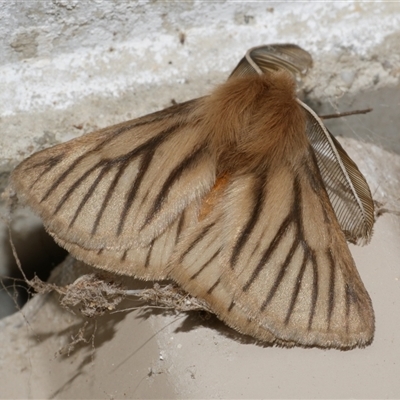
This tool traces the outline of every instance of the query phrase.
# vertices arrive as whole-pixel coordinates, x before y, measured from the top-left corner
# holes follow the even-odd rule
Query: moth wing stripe
[[[75,190],[90,176],[93,172],[105,163],[101,160],[77,179],[71,184],[66,192],[61,199],[57,204],[54,211],[55,216],[67,202]],[[45,201],[45,200],[59,185],[59,179],[58,178],[56,182],[51,187],[44,198],[42,198],[41,202]],[[70,168],[64,172],[60,177],[62,177],[66,172],[70,170]],[[73,163],[70,167],[74,167]]]
[[[106,173],[110,171],[110,166],[106,165],[102,168],[102,170],[101,171],[84,196],[76,209],[73,217],[69,224],[69,228],[71,228],[74,224],[76,220],[81,212],[84,206],[90,198],[93,195],[94,191],[103,178]]]
[[[128,250],[124,250],[124,251],[120,259],[121,262],[124,262],[125,261],[127,256]]]
[[[84,153],[73,161],[72,163],[58,178],[48,190],[44,197],[41,200],[41,202],[45,201],[54,190],[56,190],[59,185],[77,168],[81,161],[88,157],[93,153],[97,152],[101,148],[108,142],[115,138],[111,136],[105,139],[92,149]],[[59,163],[59,162],[53,165],[52,164],[52,168]],[[93,166],[91,170],[95,168],[97,166]],[[100,160],[98,164],[104,161]]]
[[[50,171],[57,165],[62,161],[64,154],[60,154],[58,155],[53,157],[49,160],[45,160],[30,166],[24,170],[28,170],[36,168],[40,166],[46,166],[46,167],[33,181],[31,185],[30,184],[30,189],[32,190],[36,183],[45,175]]]
[[[334,307],[335,305],[335,265],[331,251],[327,251],[327,255],[329,262],[330,271],[329,288],[328,309],[327,317],[328,319],[328,330],[330,329],[330,325]]]
[[[345,286],[346,306],[346,314],[347,318],[348,318],[350,311],[350,299],[349,286],[347,282]]]
[[[295,306],[297,301],[298,296],[301,286],[307,263],[309,260],[305,251],[303,254],[303,261],[300,269],[297,276],[296,283],[293,289],[290,303],[284,322],[285,325],[288,325],[289,322]]]
[[[299,246],[299,242],[295,240],[294,241],[284,261],[280,267],[280,269],[279,273],[270,289],[268,294],[266,298],[261,307],[261,311],[264,311],[274,296],[281,283],[290,263],[296,250]]]
[[[121,235],[126,221],[126,217],[130,210],[136,197],[138,191],[146,173],[147,172],[154,155],[156,149],[152,149],[151,151],[143,155],[139,169],[139,171],[125,198],[124,207],[120,216],[117,231],[117,236]]]
[[[302,166],[303,166],[303,170],[305,173],[305,175],[308,179],[310,186],[315,194],[319,195],[320,191],[323,190],[323,183],[319,180],[321,179],[316,179],[316,172],[319,171],[316,157],[315,156],[311,147],[310,146],[309,153],[312,158],[314,162],[314,164],[317,169],[313,169],[309,162],[304,162]]]
[[[120,179],[128,165],[127,162],[120,167],[115,175],[113,180],[107,191],[106,195],[103,200],[99,212],[97,213],[95,221],[92,228],[91,235],[95,235],[106,208]]]
[[[314,319],[316,306],[319,292],[318,283],[318,266],[316,260],[315,253],[316,252],[312,251],[311,252],[310,258],[313,271],[313,276],[312,295],[311,306],[309,315],[308,330],[310,331],[312,326],[313,320]]]
[[[121,235],[123,230],[127,215],[132,207],[134,200],[149,166],[158,146],[171,137],[171,135],[175,134],[178,128],[182,129],[185,126],[182,124],[177,124],[161,132],[156,136],[152,138],[142,145],[137,148],[127,155],[123,161],[126,163],[134,157],[145,151],[149,153],[145,153],[139,173],[125,201],[123,212],[122,212],[117,230],[117,236]]]
[[[185,222],[185,212],[182,212],[179,219],[178,225],[176,230],[175,243],[176,244],[178,243],[179,239],[183,226]]]
[[[49,196],[78,166],[84,159],[88,157],[93,153],[95,153],[102,148],[103,148],[106,143],[114,139],[114,136],[108,137],[91,150],[88,151],[77,158],[73,162],[58,178],[49,189],[45,195],[42,199],[41,202],[45,201]],[[166,139],[170,134],[170,133],[176,129],[176,126],[173,126],[161,132],[156,136],[151,138],[146,142],[141,145],[130,152],[112,160],[113,163],[117,163],[121,161],[126,161],[127,157],[129,160],[138,155],[149,147],[151,147]],[[111,160],[100,160],[98,164],[109,161]]]
[[[283,238],[287,232],[287,228],[293,223],[291,214],[287,216],[280,226],[277,232],[267,248],[264,252],[259,262],[248,280],[242,288],[245,293],[255,281],[262,270],[265,266],[265,264],[277,248],[280,242]]]
[[[201,243],[200,242],[210,230],[216,224],[217,220],[213,222],[204,227],[197,237],[195,238],[181,255],[178,262],[182,263],[187,254],[189,254],[197,244]]]
[[[79,162],[79,157],[78,159],[73,161],[73,162],[53,183],[42,198],[41,197],[40,203],[41,203],[47,200],[51,193],[53,193],[59,186],[77,166]],[[92,172],[93,167],[85,173],[84,176],[88,175],[91,170]],[[61,209],[62,203],[60,207]],[[72,190],[71,193],[72,195]],[[61,201],[63,200],[62,198]]]
[[[154,245],[156,239],[154,239],[150,242],[149,247],[149,249],[147,254],[144,266],[144,268],[148,268],[150,264],[150,261]]]
[[[220,283],[221,281],[221,280],[219,277],[218,280],[207,290],[207,294],[210,295]]]
[[[189,155],[179,164],[171,171],[168,177],[165,181],[162,187],[153,203],[151,208],[147,215],[147,216],[141,230],[147,226],[151,222],[155,216],[160,210],[163,201],[174,184],[179,178],[182,174],[187,172],[204,154],[206,147],[204,144],[197,149]]]
[[[294,203],[295,207],[294,216],[295,214],[299,232],[300,240],[303,246],[305,253],[309,256],[311,263],[313,271],[313,275],[312,296],[311,305],[308,324],[308,330],[311,330],[311,328],[315,312],[316,304],[318,296],[318,266],[316,261],[315,252],[309,246],[306,238],[302,215],[302,209],[303,197],[300,182],[300,177],[296,175],[294,183]],[[311,187],[313,181],[315,185],[316,180],[314,178],[310,180],[311,175],[313,178],[313,174],[309,174],[309,180]],[[318,196],[318,190],[314,193]]]
[[[327,251],[327,257],[330,270],[328,297],[328,306],[327,315],[328,329],[329,329],[334,306],[334,300],[335,292],[334,294],[335,278],[335,267],[333,258],[331,252]],[[315,257],[314,255],[312,258],[312,262],[314,274],[313,279],[312,309],[309,319],[309,329],[311,329],[312,322],[314,315],[318,293],[318,268]],[[310,186],[316,196],[320,197],[320,192],[325,190],[320,181],[315,176],[308,163],[303,163],[304,169]],[[302,199],[301,188],[298,184],[295,196],[298,200],[296,204],[301,205]],[[302,218],[298,218],[302,237],[304,243],[308,243],[305,239],[304,225],[303,224]],[[328,219],[328,215],[326,209],[322,205],[321,209],[324,216],[324,224]],[[311,154],[316,165],[316,160],[312,151]],[[307,251],[311,250],[307,244]],[[297,211],[300,213],[301,209]],[[330,202],[329,197],[328,200]]]
[[[244,247],[249,238],[251,233],[258,221],[260,217],[263,207],[265,203],[265,191],[263,185],[265,182],[265,174],[263,177],[257,180],[254,190],[255,194],[255,204],[251,215],[245,227],[242,231],[239,237],[236,242],[231,255],[230,261],[230,265],[233,270],[239,257],[241,249]]]
[[[233,309],[235,305],[236,305],[235,300],[232,300],[227,310],[229,312]]]
[[[202,265],[190,278],[190,280],[196,279],[214,260],[220,253],[222,249],[223,248],[219,248],[211,257],[211,258]]]
[[[47,174],[47,168],[51,169],[54,166],[61,162],[65,154],[61,153],[44,160],[39,161],[25,168],[25,170],[29,170],[44,166],[48,166],[45,170]]]

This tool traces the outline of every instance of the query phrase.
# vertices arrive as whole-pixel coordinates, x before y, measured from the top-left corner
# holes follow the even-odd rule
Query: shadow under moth
[[[306,71],[313,64],[310,54],[292,43],[251,48],[226,81],[207,96],[175,105],[161,111],[94,132],[36,153],[20,164],[12,174],[12,186],[22,200],[40,215],[46,228],[59,244],[77,258],[97,268],[146,280],[172,279],[188,293],[204,301],[219,318],[236,330],[264,342],[287,346],[295,345],[345,349],[367,346],[373,340],[374,316],[370,298],[360,278],[346,242],[365,243],[370,239],[374,221],[374,208],[369,187],[357,167],[313,110],[297,98],[295,75]]]

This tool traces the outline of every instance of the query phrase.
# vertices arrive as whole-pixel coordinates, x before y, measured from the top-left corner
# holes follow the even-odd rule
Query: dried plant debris
[[[114,310],[119,303],[124,299],[125,295],[121,284],[104,279],[99,275],[93,273],[91,274],[83,275],[73,283],[65,287],[60,303],[65,308],[79,307],[80,312],[85,316],[92,317],[102,315],[106,312]]]
[[[197,298],[190,295],[174,284],[167,284],[163,286],[155,282],[153,288],[137,290],[130,290],[126,291],[127,295],[133,295],[139,298],[140,300],[145,301],[155,307],[170,309],[174,309],[181,312],[196,311],[203,311],[212,312],[211,310],[205,302]]]
[[[44,293],[55,292],[60,295],[60,302],[61,306],[71,311],[78,310],[84,317],[97,317],[109,312],[115,311],[122,300],[128,297],[137,300],[140,304],[133,309],[150,308],[148,307],[169,310],[174,310],[182,312],[195,311],[204,311],[211,312],[206,303],[188,294],[176,285],[169,283],[163,285],[157,282],[153,284],[153,287],[140,289],[129,289],[120,281],[112,280],[108,274],[89,273],[81,276],[72,283],[64,285],[60,285],[50,282],[44,282],[37,277],[27,282],[37,293]]]

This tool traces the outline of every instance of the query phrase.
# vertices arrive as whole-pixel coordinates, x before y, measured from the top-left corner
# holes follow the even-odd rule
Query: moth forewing
[[[141,245],[148,245],[163,232],[171,223],[177,219],[190,202],[204,195],[211,187],[215,178],[215,161],[207,150],[204,135],[198,134],[186,104],[173,107],[175,113],[162,112],[118,125],[112,128],[82,137],[35,154],[23,162],[13,173],[12,180],[17,191],[43,219],[45,226],[62,240],[86,248],[96,250],[106,247],[124,250]]]
[[[35,154],[19,165],[12,174],[12,184],[22,199],[42,217],[45,227],[59,243],[79,259],[99,268],[144,279],[173,279],[192,295],[203,299],[220,318],[236,330],[262,341],[290,347],[294,345],[345,348],[367,345],[373,338],[374,318],[370,300],[358,274],[345,240],[343,229],[349,237],[366,237],[370,232],[370,194],[364,178],[312,110],[296,99],[293,73],[304,72],[312,63],[311,56],[296,45],[285,44],[258,47],[250,50],[226,82],[208,96],[93,133]]]

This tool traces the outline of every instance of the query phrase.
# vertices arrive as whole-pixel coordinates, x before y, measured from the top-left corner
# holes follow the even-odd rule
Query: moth
[[[296,77],[312,66],[310,53],[293,44],[274,44],[250,49],[226,81],[206,96],[169,107],[164,110],[94,132],[36,153],[21,163],[13,172],[11,182],[19,197],[40,215],[46,228],[59,244],[77,258],[97,268],[146,280],[172,279],[190,294],[204,300],[220,319],[235,330],[267,343],[280,345],[346,349],[365,346],[372,342],[374,331],[374,314],[370,298],[357,271],[346,241],[363,244],[369,242],[374,222],[374,206],[368,185],[357,167],[314,111],[296,97]]]

